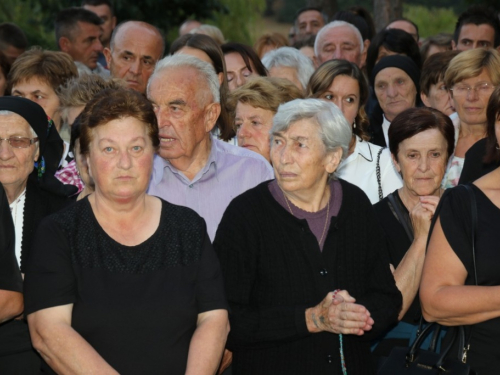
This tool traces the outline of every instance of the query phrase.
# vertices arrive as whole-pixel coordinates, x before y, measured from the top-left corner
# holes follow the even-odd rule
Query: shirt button
[[[326,359],[327,363],[331,364],[333,361],[333,356],[330,354],[326,356]]]
[[[190,183],[189,188],[193,188],[193,184],[191,184]]]
[[[320,271],[320,275],[322,276],[326,276],[328,273],[329,272],[325,269],[321,269]]]

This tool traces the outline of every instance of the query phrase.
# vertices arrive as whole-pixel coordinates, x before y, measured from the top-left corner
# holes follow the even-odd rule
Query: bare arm
[[[23,310],[23,297],[22,293],[0,289],[0,324],[15,317],[21,314]]]
[[[428,250],[423,269],[420,292],[423,316],[428,321],[436,321],[442,324],[452,326],[466,324],[474,324],[495,318],[500,316],[500,286],[469,286],[464,285],[467,275],[467,271],[462,263],[450,246],[443,232],[439,218],[435,226],[429,243]]]
[[[44,309],[28,315],[28,320],[32,341],[35,348],[51,368],[59,374],[94,374],[105,375],[118,374],[94,349],[91,345],[82,338],[71,326],[71,317],[73,305],[68,305],[60,306]]]
[[[402,308],[398,316],[398,320],[402,319],[412,304],[419,288],[425,256],[425,248],[432,218],[439,201],[439,197],[420,197],[420,202],[414,207],[410,214],[414,231],[414,241],[397,267],[394,272],[394,277],[398,288],[402,294],[403,298],[403,303]]]
[[[229,323],[227,310],[213,310],[198,314],[197,326],[190,343],[186,373],[186,375],[190,375],[215,374],[219,366],[229,330]]]

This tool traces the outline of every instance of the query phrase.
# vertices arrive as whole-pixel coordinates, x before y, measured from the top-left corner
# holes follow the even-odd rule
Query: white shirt
[[[388,132],[391,122],[386,119],[385,115],[383,115],[383,119],[382,128],[385,141],[387,146],[389,146],[389,143]]]
[[[15,229],[15,253],[19,267],[21,263],[21,247],[23,236],[24,212],[25,201],[26,191],[26,187],[18,198],[17,198],[9,205],[10,207]]]
[[[363,190],[373,204],[379,202],[378,184],[376,172],[377,155],[381,147],[362,140],[360,137],[356,136],[356,144],[353,153],[346,158],[340,165],[336,172],[337,177],[341,178],[357,186]],[[382,192],[384,197],[403,186],[402,185],[402,178],[396,170],[391,159],[389,150],[385,147],[380,157],[380,172]]]

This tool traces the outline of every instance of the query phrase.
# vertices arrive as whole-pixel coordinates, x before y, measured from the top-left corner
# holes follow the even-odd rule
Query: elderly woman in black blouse
[[[214,245],[221,261],[231,313],[231,331],[228,341],[228,349],[233,351],[233,374],[346,374],[373,374],[374,370],[370,358],[369,340],[395,322],[401,303],[401,297],[389,269],[386,248],[369,200],[359,188],[334,177],[335,170],[346,154],[352,134],[351,128],[338,108],[331,103],[316,99],[296,100],[280,105],[271,130],[271,157],[276,179],[263,183],[234,199],[228,207],[218,228]]]
[[[151,174],[154,153],[159,144],[157,121],[151,103],[135,91],[124,89],[107,89],[98,94],[86,107],[82,115],[80,146],[95,184],[95,192],[41,223],[26,273],[25,288],[26,301],[25,308],[34,345],[48,365],[57,373],[68,374],[82,373],[131,374],[213,374],[218,366],[228,331],[227,311],[218,261],[209,241],[204,220],[190,209],[174,205],[146,193]]]

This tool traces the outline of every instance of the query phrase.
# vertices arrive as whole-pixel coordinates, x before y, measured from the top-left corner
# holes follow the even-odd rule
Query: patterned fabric
[[[464,159],[453,155],[450,162],[447,170],[441,184],[442,188],[446,189],[457,186],[460,178],[464,163]]]
[[[80,193],[84,188],[84,184],[80,177],[79,173],[77,169],[75,160],[70,161],[65,167],[59,170],[55,173],[55,177],[65,185],[74,185],[79,189],[75,195]]]

